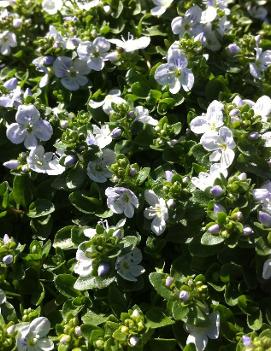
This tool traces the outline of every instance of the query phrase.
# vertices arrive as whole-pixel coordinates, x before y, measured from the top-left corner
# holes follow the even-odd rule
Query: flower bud
[[[166,287],[170,287],[174,280],[171,276],[169,276],[166,278],[165,285]]]
[[[226,211],[224,207],[220,204],[214,204],[214,210],[213,210],[215,214],[220,213],[218,212],[223,212],[225,213]]]
[[[220,226],[218,224],[214,224],[208,228],[208,232],[212,234],[216,234],[220,232]]]
[[[244,173],[242,173],[238,176],[239,180],[243,181],[247,179],[247,174],[243,172]]]
[[[81,327],[80,326],[76,326],[74,332],[75,330],[75,335],[77,336],[81,336],[82,334]]]
[[[7,255],[6,255],[2,258],[2,262],[7,265],[11,264],[13,261],[13,255],[9,254]]]
[[[110,268],[110,267],[108,263],[104,263],[100,265],[99,266],[97,270],[99,278],[100,277],[105,275],[109,272]]]
[[[117,127],[113,129],[111,133],[111,137],[114,139],[119,138],[121,136],[122,132],[121,128]]]
[[[77,160],[77,157],[74,155],[67,155],[65,158],[64,162],[64,166],[67,167],[69,167],[75,164]]]
[[[213,186],[210,190],[210,193],[215,197],[219,197],[223,194],[223,190],[221,186],[217,185]]]
[[[137,170],[136,169],[132,167],[129,172],[131,177],[135,176],[137,172]]]
[[[243,233],[246,237],[247,236],[254,234],[254,233],[253,229],[249,226],[245,226],[243,229]]]
[[[241,211],[239,211],[235,213],[233,218],[237,220],[238,221],[242,221],[243,219],[243,215]]]
[[[242,337],[242,341],[244,346],[250,346],[251,344],[251,338],[249,336],[245,335],[243,336]]]
[[[103,5],[103,9],[106,14],[109,14],[111,11],[111,7],[109,5],[105,5],[104,7]]]
[[[136,336],[132,336],[131,338],[130,336],[129,342],[132,347],[136,346],[138,344],[139,340],[140,339]]]
[[[12,23],[14,28],[18,28],[22,25],[22,21],[23,22],[21,18],[14,18]]]
[[[173,199],[169,199],[169,201],[168,199],[166,203],[168,208],[170,208],[175,205],[175,201]]]
[[[236,116],[240,114],[240,113],[239,109],[235,109],[237,108],[233,109],[229,112],[230,117]]]
[[[6,245],[12,241],[12,240],[9,236],[8,234],[4,234],[3,238],[3,242],[5,246]]]
[[[66,120],[61,120],[60,123],[60,127],[64,129],[66,129],[68,126],[68,121]]]
[[[134,318],[138,318],[140,315],[140,311],[139,313],[138,309],[136,309],[132,312],[131,317]]]
[[[271,227],[271,215],[266,212],[260,211],[259,210],[258,218],[261,223],[265,226],[267,227]]]
[[[16,169],[20,164],[18,160],[13,159],[8,161],[7,161],[3,163],[3,166],[11,170]]]
[[[65,335],[65,334],[61,337],[60,342],[62,344],[68,344],[71,340],[71,336],[69,335]]]
[[[173,173],[173,172],[168,170],[166,171],[165,172],[165,177],[168,182],[171,182],[172,181]]]
[[[248,137],[249,137],[250,140],[257,140],[259,137],[260,136],[258,132],[251,132]]]
[[[234,56],[235,55],[239,53],[241,49],[240,48],[236,43],[232,43],[227,46],[227,50],[229,53],[230,54]]]
[[[188,300],[190,296],[189,292],[185,290],[181,290],[179,294],[179,298],[185,302],[188,301]]]

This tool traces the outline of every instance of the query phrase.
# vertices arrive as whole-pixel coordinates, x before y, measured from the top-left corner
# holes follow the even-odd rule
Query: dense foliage
[[[0,351],[132,351],[201,351],[205,350],[271,351],[271,97],[271,3],[266,0],[42,0],[0,0],[0,237]]]

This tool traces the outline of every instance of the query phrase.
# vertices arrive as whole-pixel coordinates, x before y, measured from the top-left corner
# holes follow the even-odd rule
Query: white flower
[[[259,47],[255,48],[256,54],[256,56],[255,63],[250,63],[249,65],[250,73],[254,78],[259,79],[260,79],[262,74],[271,64],[271,50],[269,50],[263,51],[262,48],[257,48]]]
[[[112,138],[110,129],[108,125],[106,124],[105,124],[100,127],[96,126],[98,125],[93,125],[93,131],[88,133],[88,135],[86,141],[87,145],[95,145],[102,149],[106,146],[112,142]]]
[[[105,98],[104,100],[98,102],[93,100],[89,100],[89,106],[94,109],[98,108],[102,106],[105,113],[109,115],[110,114],[114,111],[112,107],[112,103],[113,103],[117,105],[125,104],[127,102],[122,98],[120,97],[121,93],[120,90],[116,89],[111,89],[108,94]]]
[[[165,11],[169,8],[173,1],[174,0],[152,0],[155,5],[156,5],[155,7],[151,9],[151,14],[154,16],[160,17],[161,15],[165,13]]]
[[[93,251],[91,247],[89,242],[84,242],[79,245],[79,246],[76,253],[76,258],[77,262],[74,267],[74,272],[77,274],[81,277],[86,277],[91,275],[93,271],[93,260],[90,256]]]
[[[253,191],[253,195],[256,201],[257,201],[263,204],[270,204],[271,206],[271,181],[268,181],[264,183],[261,188],[254,189]]]
[[[44,141],[48,141],[51,137],[53,133],[53,129],[48,121],[40,119],[40,114],[34,105],[19,105],[15,118],[17,123],[13,123],[8,126],[6,133],[7,137],[12,143],[17,144],[24,142],[25,147],[28,149],[35,147],[38,143],[38,140]]]
[[[229,128],[225,127],[221,127],[218,133],[216,132],[211,132],[205,133],[202,137],[200,142],[205,149],[212,152],[209,158],[211,162],[216,162],[220,161],[222,168],[228,168],[232,163],[234,159],[235,155],[233,150],[236,145],[234,141],[232,132]]]
[[[111,175],[112,173],[108,170],[108,166],[110,166],[115,160],[115,154],[112,150],[108,149],[103,149],[101,158],[96,160],[92,161],[89,162],[87,168],[87,173],[90,179],[94,181],[99,183],[103,183],[107,181],[107,179],[112,176]]]
[[[220,315],[218,312],[214,312],[209,315],[209,325],[205,327],[198,327],[191,325],[186,325],[186,328],[189,333],[189,335],[186,341],[186,344],[192,343],[195,344],[196,349],[197,351],[201,351],[205,350],[206,347],[208,342],[208,338],[212,339],[216,339],[219,337],[220,321]]]
[[[149,115],[149,110],[140,106],[136,106],[133,111],[135,119],[133,120],[140,122],[144,124],[148,124],[154,126],[156,126],[158,123],[158,121],[153,118]]]
[[[137,248],[134,248],[132,251],[122,256],[119,256],[116,261],[115,265],[115,269],[116,269],[118,274],[124,279],[129,281],[133,281],[133,282],[137,281],[137,277],[145,272],[145,269],[140,265],[139,264],[142,260],[142,255],[141,251]]]
[[[267,259],[264,263],[263,267],[262,276],[263,279],[267,280],[271,278],[271,259],[269,259],[271,258]]]
[[[48,319],[44,317],[39,317],[34,319],[31,323],[27,323],[27,324],[20,327],[17,335],[16,344],[18,351],[49,351],[54,349],[53,341],[48,338],[47,335],[50,329],[50,323]]]
[[[163,198],[159,198],[152,190],[145,190],[144,194],[145,198],[145,200],[149,203],[150,207],[146,208],[144,211],[144,217],[148,219],[152,219],[151,228],[151,229],[156,235],[160,235],[165,231],[166,227],[166,222],[168,219],[168,209],[165,201]]]
[[[39,145],[36,147],[31,149],[29,156],[27,157],[27,161],[29,168],[35,172],[40,173],[44,173],[50,175],[57,175],[61,174],[65,171],[65,167],[64,167],[59,164],[59,160],[57,156],[52,152],[47,152],[45,153],[43,146]]]
[[[186,11],[183,17],[178,17],[174,18],[171,24],[171,27],[174,34],[178,34],[181,38],[186,33],[188,33],[194,37],[195,37],[199,34],[202,33],[203,29],[202,25],[200,25],[200,21],[202,13],[202,11],[199,6],[195,5]]]
[[[17,45],[16,35],[12,32],[7,31],[0,33],[0,51],[2,55],[9,55],[12,47],[16,47]]]
[[[121,48],[126,52],[132,52],[137,50],[146,48],[150,44],[151,40],[150,37],[148,37],[144,36],[137,39],[134,39],[133,35],[129,33],[128,38],[128,40],[125,40],[123,37],[122,40],[118,39],[109,39],[108,41],[113,44]]]
[[[60,11],[63,5],[63,1],[61,0],[43,0],[42,3],[42,7],[44,11],[51,15],[53,15]]]
[[[271,100],[269,96],[263,95],[265,96],[261,96],[252,107],[252,110],[253,108],[255,114],[261,116],[263,121],[266,122],[268,118],[268,117],[271,113]]]
[[[60,78],[62,85],[67,89],[71,91],[76,91],[82,86],[87,84],[88,80],[86,76],[90,71],[90,69],[85,61],[83,61],[77,58],[73,60],[69,57],[65,56],[59,56],[54,62],[53,67],[56,77]]]
[[[108,40],[103,37],[98,37],[92,42],[86,41],[80,43],[77,49],[77,51],[79,58],[86,61],[89,68],[92,69],[96,71],[100,71],[103,69],[104,65],[104,61],[106,54],[106,53],[110,48],[110,44]]]
[[[16,2],[16,0],[1,0],[0,3],[0,8],[3,8],[14,5]]]
[[[75,0],[76,4],[80,10],[84,10],[87,11],[97,6],[101,3],[101,0],[94,0],[90,1],[84,0]],[[72,6],[74,5],[72,4],[71,4]]]
[[[226,178],[228,174],[227,169],[225,169],[221,168],[221,164],[219,163],[214,163],[210,168],[209,174],[208,172],[200,172],[198,176],[199,177],[192,177],[191,181],[193,185],[202,191],[204,191],[208,188],[213,186],[216,179],[220,178],[221,174]]]
[[[113,213],[115,213],[119,214],[124,213],[125,217],[132,218],[134,214],[134,208],[138,208],[139,206],[138,198],[136,196],[132,191],[126,188],[122,187],[109,187],[105,190],[105,194],[107,197],[107,206],[111,209]]]
[[[160,65],[156,70],[155,74],[155,78],[159,84],[163,85],[169,85],[169,90],[173,95],[179,92],[182,87],[185,91],[189,91],[192,89],[194,82],[194,76],[191,70],[186,67],[188,63],[186,58],[180,50],[176,49],[171,49],[173,50],[169,50],[168,57],[168,63]]]
[[[20,87],[18,86],[13,90],[12,90],[7,94],[0,96],[0,106],[7,108],[13,107],[17,107],[21,104],[22,100],[22,93],[23,93]]]
[[[221,127],[222,127],[224,123],[223,120],[223,114],[222,109],[223,111],[224,105],[220,102],[214,99],[209,105],[207,109],[207,113],[200,116],[195,117],[191,122],[190,125],[190,129],[196,134],[203,134],[210,131],[215,131]]]
[[[213,6],[209,6],[202,12],[200,22],[203,24],[207,24],[212,22],[216,19],[217,15],[217,9]]]

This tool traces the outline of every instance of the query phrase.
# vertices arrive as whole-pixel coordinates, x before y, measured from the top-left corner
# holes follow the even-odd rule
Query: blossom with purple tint
[[[168,63],[160,65],[156,70],[154,76],[156,80],[160,85],[164,86],[169,85],[169,91],[173,94],[177,94],[180,90],[182,88],[187,92],[191,90],[194,84],[194,76],[191,70],[187,68],[188,62],[184,54],[178,49],[173,49],[169,51],[167,58]]]
[[[77,58],[73,60],[72,58],[65,56],[60,56],[54,61],[53,68],[55,74],[57,78],[60,78],[61,84],[67,89],[71,91],[76,91],[82,86],[87,84],[88,80],[86,76],[91,70],[88,66],[86,62]]]
[[[134,209],[139,207],[139,204],[137,196],[130,190],[126,188],[122,187],[109,187],[105,190],[105,194],[107,197],[107,206],[111,209],[113,213],[122,214],[123,212],[125,216],[129,218],[132,218],[134,214]]]
[[[53,133],[52,127],[48,121],[40,119],[40,113],[34,105],[19,105],[15,118],[17,123],[13,123],[8,126],[6,133],[7,137],[11,142],[15,144],[19,144],[23,142],[26,148],[30,149],[37,146],[39,140],[44,141],[48,141],[51,137]]]

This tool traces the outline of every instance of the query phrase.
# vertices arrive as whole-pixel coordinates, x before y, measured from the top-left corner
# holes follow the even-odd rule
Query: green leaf
[[[80,187],[84,182],[86,178],[86,175],[83,169],[79,166],[78,166],[75,168],[71,169],[66,177],[66,184],[67,188],[73,190]]]
[[[201,244],[204,245],[211,246],[221,244],[225,239],[217,235],[212,235],[211,233],[207,232],[205,232],[202,237],[201,240]]]
[[[150,329],[155,329],[160,328],[165,326],[170,325],[175,323],[170,317],[166,316],[163,309],[156,307],[154,307],[152,308],[146,312],[146,317],[147,321],[146,323],[146,327]]]
[[[32,200],[30,200],[31,195],[31,184],[27,175],[16,175],[14,178],[13,183],[13,187],[12,194],[13,198],[16,203],[17,204],[23,207],[27,207],[28,203]]]
[[[150,344],[151,351],[175,351],[177,342],[176,339],[155,338],[154,338],[149,344]]]
[[[95,289],[103,289],[110,285],[112,282],[116,280],[116,278],[114,277],[107,278],[95,277],[79,277],[76,281],[74,285],[74,288],[81,291]]]
[[[73,287],[76,280],[76,278],[70,274],[60,274],[55,278],[54,282],[57,289],[61,294],[69,298],[72,297],[77,297],[78,295],[78,291],[75,290],[74,287]]]
[[[149,278],[150,282],[160,296],[161,296],[167,300],[168,300],[171,298],[172,294],[170,290],[165,286],[165,282],[167,276],[169,276],[165,273],[152,272],[151,274],[150,272]]]
[[[57,233],[56,233],[53,245],[54,248],[59,248],[63,250],[67,250],[71,249],[76,248],[76,247],[73,242],[71,236],[71,230],[76,227],[72,225],[61,228]]]
[[[94,312],[90,310],[87,311],[87,312],[82,318],[83,323],[86,324],[94,326],[98,326],[98,325],[102,324],[107,321],[108,318],[109,317],[103,314],[97,314]]]
[[[88,196],[84,193],[77,191],[75,191],[69,195],[69,199],[73,206],[78,210],[83,213],[88,214],[92,214],[102,209],[101,208],[102,202],[96,198]]]
[[[27,216],[31,218],[36,218],[48,215],[55,211],[55,209],[54,204],[50,201],[46,199],[38,199],[36,200],[30,204]]]
[[[184,319],[187,315],[189,311],[188,307],[183,305],[181,302],[182,301],[174,301],[172,307],[172,315],[175,320],[184,320]]]
[[[253,313],[252,315],[247,315],[247,323],[250,329],[254,330],[255,331],[260,330],[262,327],[263,322],[262,317],[262,313],[260,309],[259,310],[258,308],[257,313]]]

